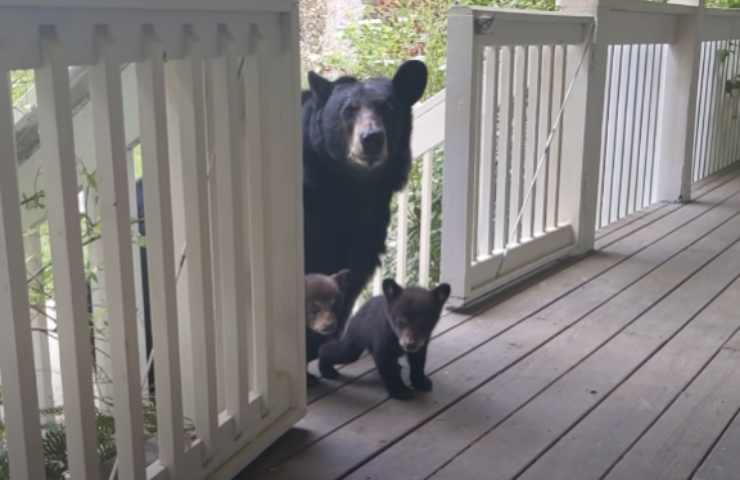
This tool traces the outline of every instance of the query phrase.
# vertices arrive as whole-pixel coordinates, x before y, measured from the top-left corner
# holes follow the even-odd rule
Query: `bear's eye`
[[[344,108],[343,110],[343,114],[347,117],[353,116],[359,109],[359,106],[355,103],[347,103]]]

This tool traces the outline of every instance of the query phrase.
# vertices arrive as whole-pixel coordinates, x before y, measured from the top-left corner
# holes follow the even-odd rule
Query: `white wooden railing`
[[[729,92],[727,80],[736,80],[740,66],[733,44],[740,36],[740,16],[737,12],[705,8],[701,0],[662,3],[633,0],[561,0],[559,13],[551,14],[462,7],[453,8],[450,15],[447,102],[442,277],[452,283],[454,302],[467,306],[561,258],[592,249],[595,230],[660,201],[690,201],[692,184],[740,161],[740,124],[738,120],[740,89]]]
[[[39,396],[44,407],[63,404],[60,420],[66,434],[68,475],[75,479],[99,478],[115,469],[118,478],[230,478],[303,415],[305,399],[299,103],[298,19],[295,2],[287,0],[216,0],[208,2],[157,0],[0,0],[0,293],[0,367],[3,389],[3,416],[12,479],[46,479],[39,412]],[[133,131],[140,132],[151,311],[156,422],[156,459],[145,457],[141,379],[147,372],[147,354],[141,355],[137,319],[136,264],[132,257],[130,201],[134,183],[130,161]],[[112,381],[110,410],[115,420],[116,465],[101,465],[97,453],[96,408],[102,408],[93,385],[93,360],[83,260],[100,263],[99,293],[105,301],[108,365]],[[24,158],[17,172],[13,112],[8,81],[11,70],[35,69],[40,150]],[[102,237],[98,254],[82,246],[81,219],[79,164],[95,167]],[[50,242],[54,298],[30,312],[27,281],[34,262],[25,263],[24,242],[34,254]],[[48,377],[37,383],[34,361],[52,365],[49,342],[32,335],[32,327],[49,332],[58,346],[61,392],[55,392]],[[41,213],[20,209],[21,192],[30,192],[29,178],[44,190],[45,207]],[[80,102],[68,68],[82,65],[91,101]],[[186,433],[185,421],[194,423],[194,431]]]

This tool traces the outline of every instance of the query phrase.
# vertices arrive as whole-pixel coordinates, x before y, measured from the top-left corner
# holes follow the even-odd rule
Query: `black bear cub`
[[[320,349],[319,366],[322,376],[326,378],[338,378],[338,373],[333,365],[350,363],[358,359],[364,350],[368,350],[373,356],[378,371],[390,396],[399,399],[410,399],[413,395],[413,391],[401,379],[401,368],[397,361],[402,355],[407,354],[412,386],[418,391],[430,391],[433,383],[424,373],[428,345],[432,332],[438,321],[443,307],[450,294],[450,285],[442,284],[431,290],[415,287],[403,288],[390,278],[383,281],[383,295],[371,298],[352,318],[342,339],[324,344]]]
[[[344,294],[350,271],[345,269],[333,275],[315,274],[309,274],[305,276],[306,325],[308,330],[320,336],[330,336],[335,334],[339,327],[338,314],[344,309]]]

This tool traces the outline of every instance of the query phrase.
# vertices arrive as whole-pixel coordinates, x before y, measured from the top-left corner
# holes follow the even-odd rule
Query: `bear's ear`
[[[437,303],[440,307],[446,302],[449,297],[451,292],[451,288],[449,284],[443,283],[436,287],[432,292]]]
[[[311,91],[317,100],[319,106],[323,106],[331,95],[333,88],[333,83],[329,80],[314,72],[310,71],[308,74],[308,80]]]
[[[332,277],[341,291],[346,291],[347,287],[348,287],[351,276],[351,271],[348,269],[344,269],[332,275]]]
[[[403,291],[402,287],[395,282],[395,280],[389,278],[384,280],[382,286],[383,291],[384,295],[389,303],[391,303],[399,297]]]
[[[410,106],[416,103],[422,96],[426,87],[428,75],[427,68],[423,62],[416,60],[411,60],[403,63],[397,71],[392,80],[394,92],[400,100]]]

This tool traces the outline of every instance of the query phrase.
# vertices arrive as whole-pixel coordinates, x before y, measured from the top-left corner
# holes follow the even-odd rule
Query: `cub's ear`
[[[422,96],[426,88],[428,75],[427,68],[423,62],[416,60],[411,60],[403,63],[399,68],[394,76],[392,81],[394,92],[400,100],[410,106],[416,103]]]
[[[349,284],[351,277],[351,271],[348,269],[344,269],[332,275],[333,280],[337,283],[340,290],[345,291]]]
[[[394,280],[389,278],[383,281],[382,288],[384,295],[389,303],[393,302],[400,296],[403,291],[402,287],[395,282]]]
[[[442,306],[446,302],[449,297],[451,292],[451,288],[449,284],[443,283],[436,287],[432,292],[436,301],[437,301],[438,305]]]
[[[331,95],[333,88],[333,83],[329,80],[314,72],[310,71],[308,74],[308,80],[310,89],[317,100],[319,106],[323,106]]]

